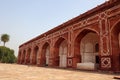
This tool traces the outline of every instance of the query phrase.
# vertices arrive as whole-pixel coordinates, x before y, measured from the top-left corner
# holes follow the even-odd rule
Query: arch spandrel
[[[74,34],[74,40],[78,37],[81,32],[85,31],[90,32],[94,32],[98,34],[96,35],[99,35],[99,31],[97,29],[86,27],[88,28],[84,28],[74,32],[75,36]]]
[[[113,29],[115,25],[116,26],[120,21],[120,15],[116,15],[118,16],[113,16],[109,18],[111,19],[108,19],[108,24],[110,28],[110,33]]]

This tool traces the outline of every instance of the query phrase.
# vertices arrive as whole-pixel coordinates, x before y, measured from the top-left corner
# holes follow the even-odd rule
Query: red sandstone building
[[[116,71],[120,71],[120,0],[110,0],[81,15],[74,18],[52,29],[45,33],[44,33],[37,37],[19,46],[18,63],[19,64],[31,65],[46,66],[54,67],[69,68],[83,69],[90,70],[101,70]]]

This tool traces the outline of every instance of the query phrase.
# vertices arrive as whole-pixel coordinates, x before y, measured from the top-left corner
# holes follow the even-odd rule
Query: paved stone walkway
[[[70,70],[60,69],[46,68],[42,67],[28,66],[23,65],[11,64],[0,64],[0,80],[116,80],[112,78],[117,75],[107,74],[105,74],[96,72],[82,71]]]

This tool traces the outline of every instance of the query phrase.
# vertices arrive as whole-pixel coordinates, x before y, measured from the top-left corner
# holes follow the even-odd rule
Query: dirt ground
[[[112,78],[115,76],[120,76],[117,74],[118,75],[114,74],[97,72],[89,71],[72,70],[59,69],[49,68],[40,67],[30,66],[23,65],[11,64],[10,64],[0,64],[0,80],[117,80]]]

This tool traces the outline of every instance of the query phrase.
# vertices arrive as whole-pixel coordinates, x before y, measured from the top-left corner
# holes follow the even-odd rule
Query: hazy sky
[[[10,48],[15,50],[15,53],[17,57],[18,49],[19,45],[20,45],[25,42],[47,31],[63,23],[89,10],[106,1],[104,0],[0,0],[0,35],[6,33],[10,35],[10,41],[7,43],[6,44],[7,47],[11,47]],[[0,41],[0,45],[3,45],[2,41],[1,43]]]

